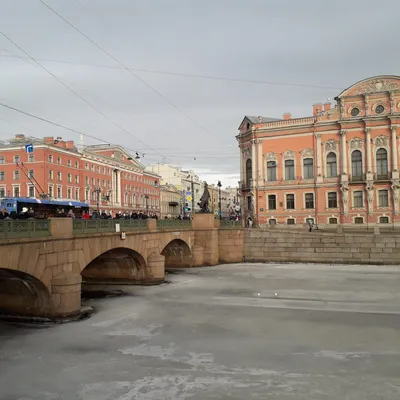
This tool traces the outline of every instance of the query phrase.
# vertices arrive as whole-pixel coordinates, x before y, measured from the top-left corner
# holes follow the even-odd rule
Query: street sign
[[[188,202],[192,201],[192,196],[188,195],[190,196],[187,196],[187,201],[190,201]]]
[[[27,153],[33,153],[33,144],[27,144],[26,146],[25,144],[25,149]]]

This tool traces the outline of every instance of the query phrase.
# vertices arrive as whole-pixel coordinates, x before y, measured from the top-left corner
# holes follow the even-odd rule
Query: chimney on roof
[[[291,118],[291,113],[284,113],[283,115],[283,119],[286,120],[292,119]]]
[[[15,139],[19,139],[20,140],[25,139],[25,135],[23,134],[16,134],[15,137]]]
[[[325,112],[331,109],[331,105],[332,106],[330,102],[326,102],[325,104],[324,102],[323,108],[324,112]]]
[[[75,147],[74,142],[75,141],[67,141],[65,142],[66,146],[65,145],[66,149],[73,149]]]
[[[54,137],[44,137],[43,140],[46,144],[47,143],[52,144],[54,141]]]
[[[323,111],[323,107],[322,103],[317,103],[313,105],[313,116],[316,116]]]

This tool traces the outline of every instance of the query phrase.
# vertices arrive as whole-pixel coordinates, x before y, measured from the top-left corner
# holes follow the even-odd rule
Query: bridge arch
[[[82,278],[84,283],[106,282],[141,283],[148,278],[148,271],[145,259],[140,253],[132,249],[124,247],[117,247],[104,252],[92,260],[81,272]]]
[[[24,316],[47,316],[51,309],[51,296],[49,291],[45,284],[34,276],[18,270],[0,268],[0,313]]]
[[[193,267],[193,259],[191,249],[188,243],[182,239],[174,239],[167,244],[166,244],[161,253],[165,258],[165,269],[172,268],[182,268]]]

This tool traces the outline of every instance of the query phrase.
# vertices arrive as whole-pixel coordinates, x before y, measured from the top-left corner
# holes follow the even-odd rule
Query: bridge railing
[[[190,220],[160,219],[162,220],[157,220],[157,229],[162,230],[188,230],[192,229],[192,224]]]
[[[50,220],[40,219],[16,220],[9,219],[5,220],[0,220],[0,239],[23,238],[27,238],[46,237],[51,235],[50,228]]]
[[[240,229],[243,227],[241,221],[237,221],[221,220],[220,223],[220,228],[223,229]]]
[[[78,219],[73,219],[73,234],[82,234],[99,233],[116,232],[116,225],[118,224],[120,228],[119,230],[125,232],[134,231],[138,231],[140,232],[148,230],[147,220],[121,219],[116,220],[96,219],[92,220]]]

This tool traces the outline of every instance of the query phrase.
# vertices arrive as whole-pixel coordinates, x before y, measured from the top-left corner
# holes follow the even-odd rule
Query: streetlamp
[[[220,221],[222,218],[222,210],[221,205],[222,207],[221,200],[221,188],[222,186],[221,181],[218,181],[218,185],[217,183],[219,194],[219,211]]]
[[[99,211],[100,195],[102,191],[100,187],[98,187],[94,189],[93,192],[97,194],[97,212],[99,212]]]

